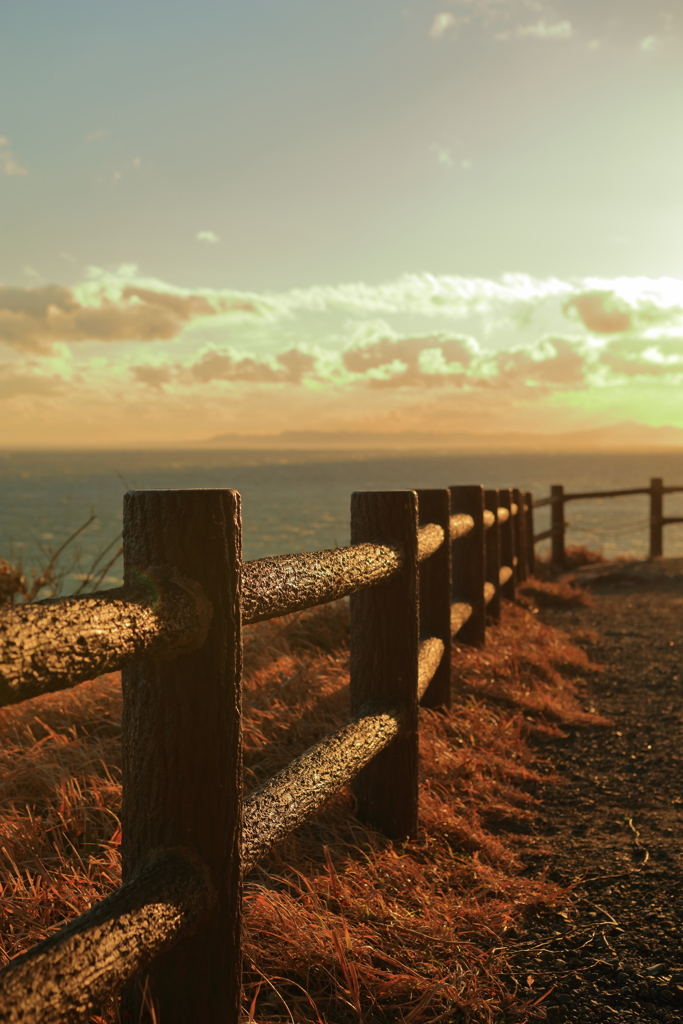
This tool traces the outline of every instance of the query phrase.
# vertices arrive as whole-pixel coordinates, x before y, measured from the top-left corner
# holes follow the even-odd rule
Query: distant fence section
[[[649,555],[651,559],[663,556],[663,528],[667,525],[683,522],[683,517],[664,517],[664,495],[683,492],[683,486],[665,486],[662,478],[651,478],[649,487],[606,491],[566,493],[563,485],[552,485],[550,496],[532,502],[535,509],[551,505],[551,525],[549,529],[535,535],[533,541],[537,543],[547,539],[551,539],[551,564],[558,569],[566,565],[566,530],[569,525],[565,519],[565,503],[572,501],[621,497],[635,495],[648,495],[650,508],[649,523]]]
[[[231,489],[133,491],[124,498],[124,585],[117,590],[12,607],[0,615],[0,705],[69,687],[108,671],[123,669],[122,887],[0,970],[0,1023],[46,1024],[87,1019],[111,993],[122,991],[123,1014],[139,1020],[142,979],[163,1024],[238,1024],[241,992],[241,887],[243,874],[350,782],[360,819],[396,841],[415,835],[418,823],[418,708],[449,707],[451,643],[484,646],[487,624],[499,620],[502,598],[514,599],[516,586],[534,572],[534,543],[551,536],[555,563],[564,563],[564,502],[597,495],[567,494],[558,486],[542,501],[519,489],[488,489],[475,485],[435,489],[353,493],[351,504],[351,544],[340,549],[241,561],[241,496]],[[350,596],[350,719],[242,800],[241,679],[243,626]],[[663,494],[678,490],[652,480],[650,488],[628,492],[651,494],[654,554],[661,554]],[[534,535],[533,508],[552,505],[552,530]]]

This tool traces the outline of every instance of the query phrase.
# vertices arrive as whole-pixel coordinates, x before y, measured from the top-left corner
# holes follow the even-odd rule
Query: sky
[[[683,135],[683,0],[343,0],[251,0],[248,4],[162,0],[27,0],[3,12],[0,64],[0,401],[4,447],[156,445],[203,442],[217,435],[276,433],[283,430],[468,432],[565,431],[627,421],[683,427]]]

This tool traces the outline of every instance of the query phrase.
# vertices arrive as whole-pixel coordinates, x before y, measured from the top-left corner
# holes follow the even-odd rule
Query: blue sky
[[[0,67],[0,391],[20,444],[72,443],[87,430],[96,443],[176,440],[224,431],[367,425],[454,429],[422,377],[412,377],[408,348],[372,370],[401,382],[378,403],[363,381],[334,377],[347,348],[426,337],[423,351],[435,353],[434,332],[488,351],[526,351],[531,366],[556,336],[574,346],[624,344],[639,366],[660,357],[671,373],[612,373],[539,386],[531,375],[508,397],[507,412],[525,428],[546,402],[555,429],[622,418],[675,421],[678,356],[655,351],[642,323],[611,334],[592,331],[562,304],[597,287],[608,307],[638,305],[667,287],[634,282],[683,279],[683,145],[680,127],[683,92],[683,13],[678,4],[651,0],[445,0],[396,3],[387,0],[206,2],[27,0],[3,13]],[[507,299],[437,317],[405,301],[405,280],[469,281],[485,292],[526,276],[535,295],[559,281],[553,315],[535,311],[529,328],[509,320]],[[196,304],[173,328],[148,326],[135,338],[130,307],[146,300],[120,288],[150,288],[160,295],[246,296],[260,309],[273,302],[279,314],[255,320],[235,310],[219,317]],[[91,308],[106,301],[118,307],[119,327],[76,328],[58,315],[42,327],[24,320],[55,284]],[[187,370],[206,358],[207,347],[232,361],[264,359],[273,371],[204,380]],[[330,295],[350,285],[394,290],[396,308],[372,301],[362,310]],[[485,423],[486,402],[456,370],[446,376],[466,417],[475,400]],[[323,309],[281,313],[293,292],[320,295],[327,288]],[[280,358],[293,350],[316,372],[282,376]],[[664,303],[665,319],[669,347],[681,333],[679,313]],[[122,434],[116,410],[128,394],[130,424]],[[437,372],[438,355],[419,356]]]

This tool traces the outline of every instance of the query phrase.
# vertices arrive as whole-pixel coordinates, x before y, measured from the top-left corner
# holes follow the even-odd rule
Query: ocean
[[[22,561],[26,569],[39,566],[93,513],[96,518],[63,555],[64,593],[73,592],[96,556],[121,533],[123,495],[127,489],[221,487],[237,488],[243,498],[243,546],[245,559],[298,551],[311,551],[349,543],[349,498],[353,490],[375,490],[480,483],[488,487],[516,486],[533,492],[536,499],[547,495],[551,484],[563,483],[567,492],[644,487],[652,476],[662,476],[668,485],[683,485],[683,455],[677,453],[552,455],[546,454],[429,455],[412,453],[382,455],[342,452],[268,452],[205,450],[65,452],[0,452],[0,557]],[[574,502],[567,506],[568,543],[586,545],[608,556],[648,554],[648,496]],[[683,526],[665,527],[664,555],[683,556]],[[683,494],[665,497],[665,515],[683,516]],[[103,587],[117,586],[121,580],[120,561],[108,571]],[[547,508],[536,511],[535,532],[548,528],[549,512]]]

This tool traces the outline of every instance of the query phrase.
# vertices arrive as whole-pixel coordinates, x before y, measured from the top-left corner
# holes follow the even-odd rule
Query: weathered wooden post
[[[501,596],[511,601],[515,599],[516,558],[515,543],[515,516],[512,515],[513,493],[511,489],[504,488],[499,490],[499,507],[507,509],[509,514],[508,519],[500,524],[500,556],[501,566],[511,567],[512,572],[509,578],[501,587]]]
[[[524,497],[527,510],[525,514],[526,519],[527,539],[527,575],[535,575],[535,553],[534,530],[533,497],[533,492],[525,492]]]
[[[564,490],[563,485],[551,485],[551,528],[553,532],[551,539],[551,565],[558,570],[564,568],[566,563],[565,542],[565,533]]]
[[[444,643],[444,656],[421,701],[422,706],[432,708],[451,706],[450,678],[450,649],[451,645],[450,622],[451,588],[451,545],[449,537],[450,497],[448,490],[442,489],[417,489],[420,527],[433,522],[443,528],[445,536],[443,545],[419,566],[420,638],[436,637]]]
[[[526,494],[516,487],[513,491],[513,500],[517,507],[517,514],[514,518],[515,546],[517,561],[515,576],[517,584],[524,582],[528,574],[527,529]]]
[[[399,549],[402,554],[402,568],[396,576],[379,585],[351,595],[350,697],[352,715],[366,708],[397,708],[401,714],[402,723],[399,735],[360,772],[353,783],[359,819],[397,841],[416,834],[418,821],[418,669],[419,635],[417,538],[418,528],[418,499],[414,490],[379,492],[354,492],[351,504],[351,544],[371,542]]]
[[[216,903],[205,925],[158,958],[149,973],[147,991],[163,1024],[238,1024],[241,992],[241,794],[242,788],[240,578],[241,548],[240,495],[228,489],[133,491],[124,498],[124,553],[126,582],[154,574],[155,567],[170,567],[199,583],[213,609],[205,643],[198,651],[170,660],[143,661],[123,670],[123,770],[122,853],[124,883],[135,876],[153,854],[165,849],[181,849],[206,867],[216,892]],[[140,985],[130,987],[123,1000],[133,1020],[139,1020]]]
[[[500,621],[501,607],[501,594],[499,582],[501,562],[500,555],[500,524],[498,519],[499,495],[498,489],[486,489],[485,494],[485,508],[494,514],[494,522],[485,532],[486,581],[495,587],[494,593],[487,606],[487,617],[496,624]]]
[[[651,478],[650,483],[650,558],[662,557],[663,553],[663,507],[664,485],[662,478]]]
[[[472,613],[456,634],[457,641],[481,648],[485,645],[486,607],[484,596],[485,570],[484,490],[480,484],[450,487],[451,505],[451,514],[466,514],[472,516],[475,527],[467,534],[452,542],[452,601],[471,605]]]

